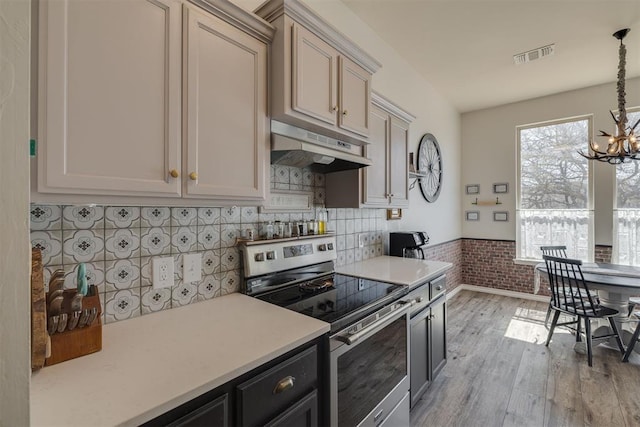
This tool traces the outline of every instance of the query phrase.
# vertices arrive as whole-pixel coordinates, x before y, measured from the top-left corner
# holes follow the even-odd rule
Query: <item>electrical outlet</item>
[[[201,270],[202,258],[201,253],[196,253],[192,254],[185,254],[183,258],[183,281],[186,283],[200,281],[202,278]]]
[[[359,248],[363,248],[365,245],[366,235],[362,233],[358,234],[358,246]]]
[[[358,289],[359,291],[363,291],[365,288],[365,286],[364,279],[358,279]]]
[[[174,258],[170,256],[168,257],[157,257],[152,259],[152,270],[153,288],[155,289],[171,287],[174,285]]]

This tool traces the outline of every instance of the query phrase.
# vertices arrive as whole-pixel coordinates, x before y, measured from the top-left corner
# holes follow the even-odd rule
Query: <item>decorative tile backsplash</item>
[[[107,323],[123,320],[240,291],[243,275],[236,241],[248,227],[258,231],[262,223],[269,221],[293,221],[314,219],[324,203],[324,175],[315,174],[308,170],[281,166],[271,166],[271,189],[307,191],[314,193],[315,208],[310,212],[295,212],[279,214],[264,214],[256,207],[172,207],[31,205],[31,245],[42,250],[46,284],[53,270],[62,268],[66,271],[65,288],[75,288],[77,284],[78,263],[85,262],[88,283],[98,286],[103,306],[103,320]],[[383,247],[383,234],[387,228],[384,209],[327,209],[329,218],[327,226],[329,231],[336,231],[337,265],[342,265],[382,255]],[[175,260],[175,282],[172,288],[152,289],[151,259],[157,256],[173,256]],[[184,254],[197,252],[202,254],[202,281],[187,283],[182,280],[182,261]],[[364,248],[356,248],[357,236],[364,233],[365,243]]]

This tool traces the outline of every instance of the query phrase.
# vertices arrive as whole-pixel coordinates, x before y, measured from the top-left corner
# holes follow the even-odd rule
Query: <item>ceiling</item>
[[[461,112],[466,112],[609,82],[616,81],[618,57],[618,42],[611,34],[622,28],[632,28],[625,40],[627,48],[627,78],[640,76],[640,0],[500,0],[342,0],[346,5],[399,53]],[[520,65],[514,65],[513,55],[547,45],[555,42],[555,51],[553,55]],[[627,87],[627,93],[640,91],[640,87]]]

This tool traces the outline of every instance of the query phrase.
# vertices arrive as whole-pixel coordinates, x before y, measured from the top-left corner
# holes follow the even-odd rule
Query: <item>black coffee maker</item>
[[[391,256],[425,259],[423,248],[429,242],[429,237],[426,232],[391,232],[390,235],[389,251]]]

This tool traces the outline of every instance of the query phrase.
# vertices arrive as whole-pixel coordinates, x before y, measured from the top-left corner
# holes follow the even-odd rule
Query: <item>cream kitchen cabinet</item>
[[[374,93],[372,97],[371,118],[371,132],[368,144],[365,148],[365,156],[372,160],[373,165],[357,170],[344,171],[326,174],[326,186],[325,203],[327,207],[352,207],[356,208],[367,207],[383,208],[408,206],[408,159],[409,123],[416,118],[381,96]]]
[[[155,0],[129,2],[61,0],[40,2],[38,132],[39,147],[36,197],[41,193],[117,196],[181,197],[223,200],[264,200],[266,196],[269,135],[267,121],[267,45],[274,31],[267,23],[224,0],[194,0],[189,4],[176,0]]]
[[[255,13],[274,25],[277,31],[272,45],[271,100],[271,117],[276,120],[298,126],[335,138],[358,144],[367,142],[370,131],[371,80],[373,74],[380,68],[380,64],[297,0],[272,0],[260,6]]]

